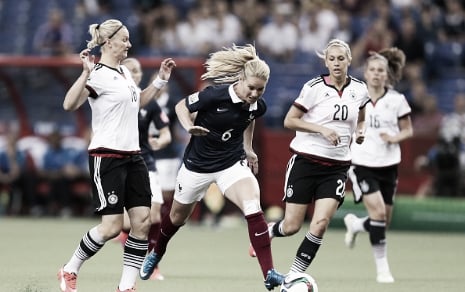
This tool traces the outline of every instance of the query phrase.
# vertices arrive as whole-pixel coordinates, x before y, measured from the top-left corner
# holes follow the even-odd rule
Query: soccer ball
[[[280,292],[318,292],[318,288],[316,282],[313,277],[305,273],[299,273],[291,273],[287,275],[282,284],[280,288]]]

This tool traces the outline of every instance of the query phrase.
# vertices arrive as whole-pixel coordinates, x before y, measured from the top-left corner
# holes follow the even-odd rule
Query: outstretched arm
[[[146,105],[149,101],[160,93],[168,81],[171,75],[172,70],[176,65],[175,61],[171,58],[167,58],[162,61],[158,74],[157,78],[146,88],[141,92],[140,99],[140,106],[142,107]]]
[[[65,96],[63,104],[63,108],[67,111],[73,111],[79,108],[86,100],[89,95],[89,91],[85,88],[87,80],[95,64],[94,65],[95,56],[90,55],[90,49],[83,49],[79,55],[83,65],[83,70],[81,74],[68,91]]]

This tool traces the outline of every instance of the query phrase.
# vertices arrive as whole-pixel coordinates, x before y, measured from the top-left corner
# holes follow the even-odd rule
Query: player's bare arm
[[[199,126],[195,126],[193,123],[192,115],[186,106],[185,101],[186,103],[185,99],[181,99],[176,105],[175,109],[178,119],[185,130],[192,135],[199,136],[203,136],[207,135],[210,131],[207,129],[203,127]]]
[[[89,91],[85,87],[88,78],[95,64],[94,65],[95,56],[90,55],[90,49],[85,49],[80,52],[79,57],[82,62],[83,66],[83,70],[81,74],[68,91],[65,96],[63,104],[63,108],[67,111],[73,111],[78,109],[86,100],[89,95]]]
[[[304,112],[298,108],[293,105],[288,112],[285,118],[284,123],[284,127],[292,130],[313,133],[319,133],[328,140],[331,144],[336,145],[339,143],[340,138],[337,132],[332,129],[327,128],[316,124],[307,122],[300,118],[303,116]]]
[[[142,107],[146,105],[152,98],[160,96],[159,94],[168,81],[171,75],[172,70],[176,67],[175,61],[171,58],[165,58],[161,63],[157,78],[148,86],[141,92],[140,97],[140,106]]]

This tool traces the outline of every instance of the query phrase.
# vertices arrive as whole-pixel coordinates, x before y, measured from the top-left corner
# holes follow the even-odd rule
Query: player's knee
[[[324,234],[328,227],[330,220],[329,218],[313,218],[312,223],[311,221],[310,229],[311,233],[317,236],[321,236]]]
[[[300,224],[302,223],[291,221],[285,221],[287,220],[283,221],[283,225],[282,227],[284,232],[286,236],[290,236],[297,233],[300,229],[302,225]]]

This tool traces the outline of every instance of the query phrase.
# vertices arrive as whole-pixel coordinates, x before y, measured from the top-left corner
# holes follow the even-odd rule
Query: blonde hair
[[[351,49],[347,43],[339,39],[331,39],[326,46],[326,48],[321,52],[316,51],[317,56],[321,58],[322,59],[326,59],[327,53],[330,47],[337,46],[344,48],[346,50],[347,58],[348,58],[350,62],[352,59]]]
[[[87,44],[87,48],[90,49],[105,44],[106,40],[112,38],[120,29],[124,27],[121,21],[114,19],[109,19],[100,24],[91,24],[89,27],[89,34],[93,37]]]
[[[403,51],[395,47],[384,49],[377,53],[382,56],[387,60],[388,68],[388,77],[390,85],[395,85],[402,77],[403,69],[405,65],[406,61],[406,57]]]
[[[220,51],[211,54],[205,63],[206,72],[201,77],[202,80],[211,79],[216,83],[233,83],[237,81],[241,78],[246,78],[250,76],[260,78],[266,81],[269,79],[270,73],[270,69],[266,62],[259,58],[253,45],[249,44],[244,46],[238,46],[234,45],[230,48],[224,48]]]

